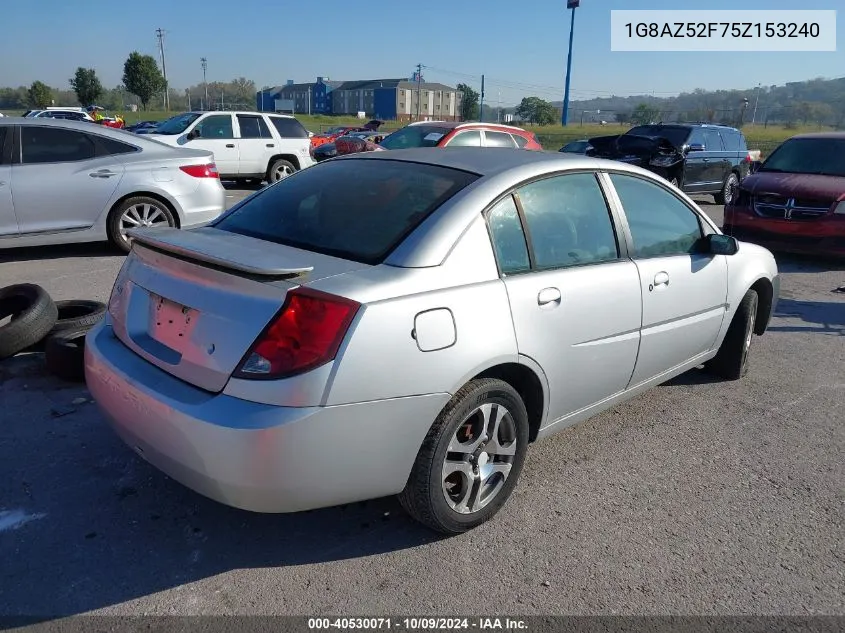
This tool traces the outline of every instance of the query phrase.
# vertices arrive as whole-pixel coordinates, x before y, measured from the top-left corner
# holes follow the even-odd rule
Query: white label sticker
[[[444,134],[440,133],[433,132],[428,134],[428,135],[424,137],[424,140],[429,141],[438,141],[443,138]]]

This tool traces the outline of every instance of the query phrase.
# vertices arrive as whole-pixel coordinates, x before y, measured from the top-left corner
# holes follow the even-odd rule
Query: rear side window
[[[530,270],[530,261],[523,229],[513,197],[509,195],[491,208],[487,214],[487,219],[494,249],[501,273],[505,275],[522,272]]]
[[[522,149],[526,147],[528,143],[528,139],[522,136],[517,134],[513,134],[512,137],[517,144],[518,148]]]
[[[132,145],[110,138],[102,136],[97,136],[96,140],[100,147],[98,153],[99,156],[126,154],[138,151],[138,148]]]
[[[254,196],[215,224],[216,228],[268,241],[368,264],[378,264],[430,215],[447,200],[479,177],[475,174],[436,166],[388,160],[362,159],[328,162],[303,170]]]
[[[475,147],[481,147],[482,144],[480,131],[476,130],[462,131],[458,133],[447,142],[446,147],[464,147],[468,146]]]
[[[240,131],[240,138],[245,139],[251,139],[272,138],[267,126],[262,117],[251,115],[237,115]]]
[[[269,117],[272,123],[282,138],[308,138],[308,132],[298,120],[290,118],[276,117]]]
[[[21,126],[22,159],[23,164],[32,164],[81,161],[94,158],[95,152],[95,146],[93,140],[87,135],[78,131],[59,128],[28,126]]]
[[[725,150],[725,151],[736,152],[741,151],[740,144],[740,136],[737,131],[729,130],[720,130],[720,133]]]

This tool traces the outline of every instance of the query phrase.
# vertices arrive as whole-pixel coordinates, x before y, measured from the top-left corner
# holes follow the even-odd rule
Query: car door
[[[688,149],[685,159],[683,181],[683,190],[692,193],[700,191],[706,187],[707,176],[706,171],[709,162],[705,150],[705,140],[702,128],[694,127],[687,141]]]
[[[11,191],[14,208],[21,234],[79,230],[91,227],[107,208],[126,170],[118,158],[111,156],[97,156],[95,141],[90,135],[78,130],[54,126],[22,125],[19,129],[20,152],[17,163],[11,166]]]
[[[704,132],[705,141],[706,167],[705,171],[708,189],[714,191],[720,191],[727,176],[731,170],[731,163],[722,141],[719,131],[715,128],[706,128]]]
[[[640,345],[637,363],[630,386],[637,385],[700,356],[713,348],[727,309],[727,264],[725,256],[699,253],[704,234],[714,232],[687,203],[668,189],[650,180],[632,174],[610,173],[609,179],[623,211],[630,243],[630,254],[639,272],[643,307]]]
[[[12,201],[11,188],[11,137],[16,128],[12,126],[0,126],[0,238],[17,235],[19,231]]]
[[[239,142],[235,137],[232,114],[211,114],[199,118],[186,132],[186,140],[184,146],[188,147],[208,150],[214,154],[215,163],[221,176],[236,177],[239,173]],[[197,138],[189,138],[196,131],[200,132]]]
[[[265,174],[268,168],[270,157],[276,153],[274,140],[266,123],[261,115],[237,114],[239,153],[240,153],[239,172],[240,176],[256,176]]]
[[[539,364],[547,378],[549,386],[549,423],[586,408],[624,390],[630,379],[637,357],[641,310],[640,284],[636,265],[626,257],[617,240],[613,219],[594,172],[561,174],[526,184],[493,206],[487,214],[495,251],[509,299],[519,352]]]

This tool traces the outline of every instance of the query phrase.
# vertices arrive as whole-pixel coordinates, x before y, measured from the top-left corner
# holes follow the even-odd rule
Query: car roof
[[[558,152],[534,151],[520,149],[461,147],[447,149],[437,147],[433,148],[417,148],[390,150],[381,152],[366,152],[341,156],[336,160],[394,160],[427,164],[466,171],[482,176],[493,176],[517,167],[531,165],[555,167],[566,170],[571,169],[618,169],[622,166],[628,168],[624,163],[572,154],[564,155]],[[630,171],[640,172],[639,168],[631,168]]]
[[[791,137],[786,140],[799,139],[818,139],[841,140],[845,140],[845,132],[818,132],[814,133],[809,133],[799,134]]]
[[[178,116],[186,114],[206,115],[209,114],[224,114],[237,115],[241,114],[252,115],[261,115],[261,114],[275,117],[295,119],[295,117],[291,115],[272,112],[248,111],[239,110],[235,111],[221,111],[213,110],[211,111],[193,111],[174,114],[174,116]]]
[[[13,125],[47,127],[56,127],[81,131],[109,137],[119,141],[137,144],[148,141],[152,142],[152,139],[146,139],[142,136],[137,135],[122,129],[98,125],[86,120],[76,120],[56,118],[35,118],[13,117],[4,117],[0,122],[0,126],[9,126]]]
[[[510,131],[527,132],[522,128],[499,123],[473,121],[467,122],[445,121],[435,121],[419,121],[410,123],[409,126],[428,126],[451,129],[479,127],[487,127],[495,130]]]

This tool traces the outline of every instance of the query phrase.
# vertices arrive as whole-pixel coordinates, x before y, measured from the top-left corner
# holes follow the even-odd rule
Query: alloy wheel
[[[294,173],[290,166],[286,165],[281,165],[274,168],[272,174],[274,182],[285,179],[286,178]]]
[[[167,214],[162,207],[147,202],[143,202],[129,207],[125,209],[119,220],[119,228],[122,239],[127,239],[126,232],[131,229],[138,228],[169,226],[170,222]]]
[[[447,504],[458,513],[469,514],[477,512],[489,504],[501,491],[511,471],[517,450],[516,425],[512,415],[505,406],[493,403],[485,403],[473,410],[458,427],[450,442],[442,468],[442,488]]]

